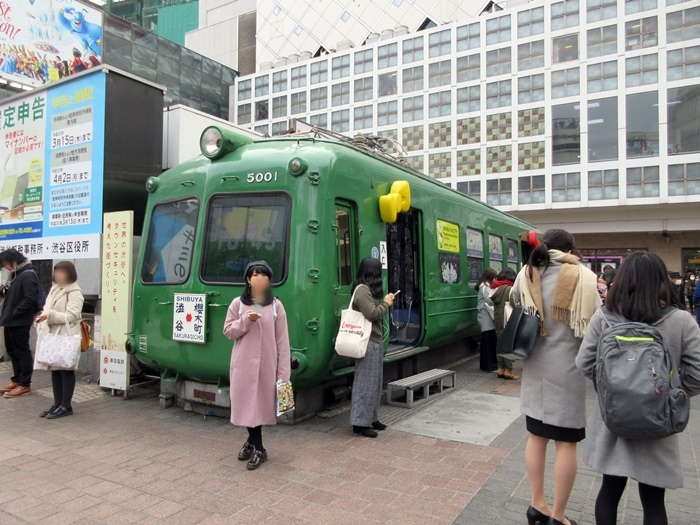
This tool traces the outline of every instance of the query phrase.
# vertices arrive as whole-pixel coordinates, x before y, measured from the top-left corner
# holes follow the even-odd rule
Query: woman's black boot
[[[378,433],[370,427],[353,426],[353,431],[354,433],[365,437],[374,438],[378,437]]]
[[[378,431],[382,431],[387,429],[387,425],[384,424],[379,421],[376,421],[372,423],[372,427],[373,429]]]

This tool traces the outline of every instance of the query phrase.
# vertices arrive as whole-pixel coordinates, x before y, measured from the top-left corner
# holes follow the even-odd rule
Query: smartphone
[[[395,292],[394,291],[393,295],[396,296],[401,293],[401,290],[399,290]]]

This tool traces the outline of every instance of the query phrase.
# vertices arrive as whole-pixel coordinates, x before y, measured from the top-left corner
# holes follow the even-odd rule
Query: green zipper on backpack
[[[650,341],[654,341],[654,338],[648,337],[635,337],[619,336],[615,336],[616,339],[627,342],[631,342]]]

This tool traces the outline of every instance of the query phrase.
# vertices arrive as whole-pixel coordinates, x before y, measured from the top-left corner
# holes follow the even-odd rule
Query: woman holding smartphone
[[[224,327],[224,335],[235,342],[231,357],[230,375],[231,423],[248,429],[248,438],[238,454],[239,461],[248,461],[247,470],[255,470],[269,458],[262,442],[262,425],[273,425],[277,423],[276,408],[276,384],[278,380],[289,381],[291,372],[290,365],[290,347],[286,314],[282,303],[272,295],[271,285],[272,269],[265,261],[254,261],[247,265],[244,276],[246,285],[243,294],[231,302]]]
[[[365,258],[360,263],[353,289],[355,298],[351,308],[362,313],[366,319],[372,322],[372,330],[365,357],[355,361],[355,373],[352,390],[352,398],[350,419],[354,433],[365,437],[374,438],[378,436],[377,430],[383,430],[387,427],[378,420],[378,414],[383,386],[383,319],[394,302],[394,294],[383,295],[382,270],[381,261],[374,258]]]

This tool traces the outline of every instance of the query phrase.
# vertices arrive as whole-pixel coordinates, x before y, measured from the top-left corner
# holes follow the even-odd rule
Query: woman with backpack
[[[78,277],[76,269],[73,263],[68,261],[61,261],[54,266],[53,285],[47,297],[43,311],[36,318],[38,337],[37,349],[41,344],[43,336],[49,333],[64,335],[81,335],[81,324],[84,299],[81,289],[77,282]],[[75,370],[52,370],[51,374],[54,402],[50,408],[41,412],[40,417],[48,419],[55,419],[72,415],[72,398],[74,393],[76,382]],[[34,370],[48,370],[47,366],[37,362],[35,354]]]
[[[238,461],[247,461],[247,470],[256,470],[269,459],[262,440],[262,425],[273,425],[277,423],[276,396],[278,380],[289,381],[291,373],[290,364],[290,347],[286,313],[281,301],[273,296],[271,287],[272,269],[265,261],[254,261],[248,264],[244,273],[245,287],[241,296],[234,299],[229,308],[223,331],[225,336],[236,342],[231,354],[230,377],[231,421],[233,425],[247,427],[248,437],[238,455]]]
[[[497,338],[500,338],[505,328],[506,320],[506,307],[509,301],[511,291],[517,276],[516,271],[508,267],[498,274],[497,278],[493,281],[490,295],[494,308],[494,321],[496,334]],[[511,380],[517,380],[521,378],[513,373],[513,361],[497,353],[498,373],[498,377],[502,379]]]
[[[491,291],[491,284],[497,276],[497,272],[494,269],[488,268],[483,273],[475,287],[478,293],[477,304],[478,311],[477,318],[481,331],[480,358],[480,369],[485,372],[496,372],[498,367],[496,357],[496,351],[497,339],[494,320],[494,306],[490,297]]]
[[[596,369],[599,341],[602,345],[601,336],[606,330],[614,330],[616,324],[625,322],[642,323],[641,328],[658,329],[672,360],[674,374],[679,374],[681,387],[689,397],[700,393],[700,329],[691,316],[683,310],[661,257],[651,253],[639,252],[633,254],[622,264],[615,277],[615,281],[608,294],[605,308],[592,318],[575,363],[582,373],[593,380]],[[628,479],[638,480],[645,525],[664,525],[668,524],[664,502],[665,490],[683,486],[682,467],[678,436],[674,434],[655,439],[636,439],[624,438],[611,431],[604,421],[600,409],[595,408],[589,422],[589,438],[585,449],[584,460],[592,469],[603,474],[603,483],[597,498],[595,512],[597,525],[614,525],[617,521],[617,509]],[[635,369],[626,362],[633,362],[652,338],[614,336],[625,344],[643,346],[631,348],[630,359],[623,359],[624,370]],[[667,380],[657,386],[655,382],[663,372],[652,363],[649,381],[654,383],[650,398],[656,398],[671,381]],[[641,391],[632,396],[640,413],[631,416],[637,422],[643,421],[646,396]],[[649,368],[646,363],[637,369],[643,376]],[[637,384],[633,378],[623,379],[629,384]],[[651,419],[658,419],[655,414],[651,414]]]
[[[573,235],[563,230],[554,229],[545,232],[542,241],[532,252],[528,263],[518,275],[511,294],[511,303],[515,306],[521,305],[528,314],[540,316],[540,329],[533,355],[523,363],[521,398],[521,412],[526,415],[526,424],[529,436],[526,448],[526,464],[531,490],[531,505],[526,513],[529,525],[577,525],[564,515],[577,472],[576,444],[585,438],[586,410],[586,381],[576,368],[574,362],[587,325],[600,303],[595,274],[583,265],[577,255]],[[556,454],[554,469],[554,506],[550,510],[545,497],[544,481],[547,445],[551,439],[556,443]]]

